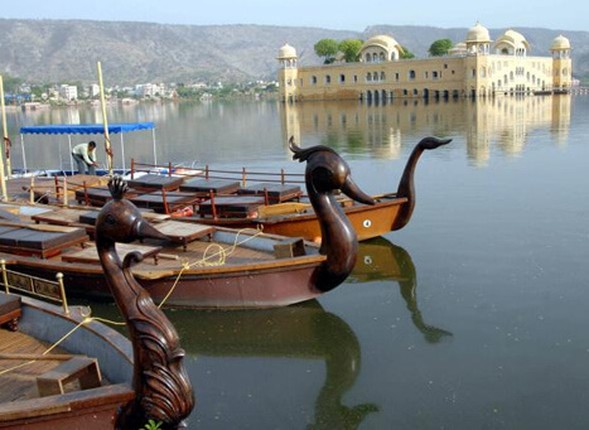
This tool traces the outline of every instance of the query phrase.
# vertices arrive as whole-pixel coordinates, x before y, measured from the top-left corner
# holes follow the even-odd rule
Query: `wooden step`
[[[65,393],[64,387],[67,383],[78,380],[81,390],[87,389],[101,387],[102,380],[97,359],[83,356],[76,356],[64,362],[50,371],[45,373],[37,378],[37,385],[39,394],[41,397]]]

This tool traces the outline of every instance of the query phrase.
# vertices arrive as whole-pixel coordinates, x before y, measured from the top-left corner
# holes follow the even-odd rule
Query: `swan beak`
[[[372,205],[376,204],[373,198],[362,191],[349,176],[348,176],[344,184],[341,189],[342,192],[352,199],[365,204]]]
[[[135,233],[137,237],[141,239],[149,238],[163,240],[169,240],[168,236],[162,233],[145,220],[141,219],[137,224]]]

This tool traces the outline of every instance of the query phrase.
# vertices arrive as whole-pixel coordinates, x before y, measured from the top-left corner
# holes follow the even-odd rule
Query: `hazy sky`
[[[541,27],[555,29],[589,31],[589,0],[559,1],[538,0],[523,2],[511,0],[497,0],[486,2],[471,0],[406,1],[310,0],[296,0],[288,2],[277,0],[230,1],[222,0],[3,0],[0,10],[0,17],[5,18],[93,19],[97,20],[138,21],[163,23],[205,25],[218,24],[251,24],[293,26],[305,26],[360,31],[371,25],[387,24],[394,25],[426,25],[446,28],[457,27],[470,27],[479,21],[488,28],[519,27]],[[567,8],[562,12],[555,11],[555,5]]]

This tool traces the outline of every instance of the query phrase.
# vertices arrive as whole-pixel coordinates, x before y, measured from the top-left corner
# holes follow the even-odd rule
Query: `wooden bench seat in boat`
[[[84,229],[80,228],[63,226],[49,225],[23,224],[13,224],[9,225],[0,225],[0,251],[6,252],[19,255],[36,255],[44,258],[48,258],[57,255],[65,248],[81,244],[89,240],[89,238]]]
[[[189,223],[178,221],[169,220],[158,224],[155,224],[154,227],[163,234],[169,237],[170,241],[182,244],[185,251],[188,243],[200,238],[207,236],[211,236],[215,230],[214,226],[195,223]]]
[[[256,215],[258,207],[264,205],[264,196],[218,196],[210,200],[204,201],[199,204],[199,215],[205,217],[209,216],[216,217],[236,217],[243,218],[252,217]]]
[[[216,194],[232,194],[238,191],[240,187],[240,182],[220,179],[211,179],[196,178],[185,181],[180,187],[180,191],[199,193],[203,196],[208,196],[211,191]]]
[[[134,243],[130,244],[118,243],[115,245],[120,258],[124,259],[127,254],[134,251],[140,252],[143,258],[153,257],[155,265],[157,264],[158,258],[158,254],[162,248],[158,246],[150,246]],[[77,251],[64,254],[61,255],[61,260],[65,262],[74,263],[91,263],[100,264],[99,256],[95,247],[91,246]]]
[[[86,224],[90,226],[95,226],[99,211],[94,211],[82,212],[78,211],[79,216],[78,220],[80,224]],[[156,213],[150,210],[144,210],[140,209],[143,218],[151,222],[161,222],[170,219],[170,215]]]
[[[107,187],[91,187],[93,188],[79,189],[75,191],[75,198],[78,203],[92,206],[101,207],[107,202],[112,199],[111,193]],[[138,192],[133,190],[127,190],[126,197],[128,198],[138,194]]]
[[[153,174],[147,174],[135,179],[131,179],[127,181],[129,187],[138,190],[146,190],[150,191],[157,190],[177,190],[184,181],[184,177],[176,177]]]
[[[83,211],[75,209],[59,208],[61,209],[56,209],[39,214],[31,216],[31,219],[38,223],[44,223],[58,225],[64,225],[68,226],[81,224],[81,215],[89,213],[94,214],[97,216],[99,212],[98,210],[88,211]]]
[[[10,331],[16,331],[18,327],[18,321],[22,315],[21,306],[21,297],[17,295],[2,293],[0,293],[0,326],[2,327],[6,326]]]
[[[195,193],[176,191],[158,191],[150,193],[142,194],[131,198],[126,197],[131,201],[139,208],[143,208],[150,209],[158,213],[164,213],[168,214],[173,212],[178,209],[188,206],[196,205],[200,198]]]
[[[274,204],[300,198],[303,195],[300,187],[295,185],[275,183],[258,183],[256,184],[252,184],[238,190],[238,194],[251,195],[249,194],[267,196],[268,200],[267,204]]]
[[[41,397],[65,393],[65,385],[74,381],[79,381],[79,385],[81,390],[100,387],[102,383],[102,379],[97,359],[84,356],[75,356],[59,365],[53,369],[41,375],[36,378],[38,391]]]

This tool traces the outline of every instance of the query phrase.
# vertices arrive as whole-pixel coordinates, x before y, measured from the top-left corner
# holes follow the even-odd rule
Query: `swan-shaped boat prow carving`
[[[329,291],[343,282],[351,272],[355,264],[358,250],[358,242],[356,233],[335,197],[335,191],[339,190],[352,199],[370,205],[374,204],[374,200],[357,186],[352,179],[350,169],[346,162],[331,148],[321,145],[304,149],[295,144],[293,136],[289,140],[289,147],[294,154],[293,159],[306,163],[305,179],[308,195],[319,222],[321,231],[321,245],[320,252],[327,257],[326,261],[316,269],[314,276],[315,287],[322,291]]]
[[[141,238],[166,238],[161,233],[144,220],[136,207],[123,197],[128,184],[122,178],[115,176],[108,183],[113,199],[104,206],[96,221],[96,241],[98,253],[110,288],[116,302],[127,323],[134,351],[134,369],[133,384],[136,394],[135,400],[126,406],[119,416],[118,428],[140,428],[150,419],[161,422],[164,429],[184,428],[184,420],[194,408],[194,398],[191,384],[183,364],[184,350],[180,348],[179,338],[175,329],[162,311],[155,305],[148,292],[137,283],[130,270],[131,263],[141,260],[140,253],[129,253],[122,263],[115,249],[115,242],[129,243]]]
[[[407,198],[407,202],[402,205],[391,229],[396,230],[403,228],[410,220],[415,206],[415,197],[414,174],[417,163],[422,153],[426,150],[431,150],[443,145],[450,143],[453,139],[442,139],[430,136],[422,139],[414,148],[407,162],[402,176],[399,183],[397,191],[397,197],[401,197]]]

